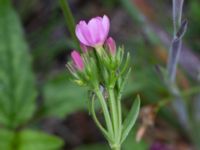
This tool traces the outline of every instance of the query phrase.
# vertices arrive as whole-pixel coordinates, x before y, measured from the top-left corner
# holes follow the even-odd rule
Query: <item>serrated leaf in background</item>
[[[16,13],[12,8],[9,0],[0,0],[0,123],[8,127],[14,128],[25,122],[30,119],[35,109],[35,103],[34,103],[36,95],[36,90],[34,84],[34,79],[33,74],[31,68],[31,59],[28,53],[28,47],[24,37],[21,25],[18,17]]]

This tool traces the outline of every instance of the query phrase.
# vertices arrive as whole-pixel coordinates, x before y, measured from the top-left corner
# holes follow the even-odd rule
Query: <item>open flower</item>
[[[77,23],[76,30],[76,35],[81,43],[82,43],[87,46],[90,46],[95,48],[103,45],[105,41],[107,38],[109,32],[110,24],[109,18],[105,15],[103,17],[99,17],[93,18],[88,22],[88,24],[84,21],[80,21],[78,25]]]
[[[78,52],[74,50],[71,54],[72,59],[74,64],[74,66],[77,70],[82,71],[84,69],[84,65],[83,60]]]

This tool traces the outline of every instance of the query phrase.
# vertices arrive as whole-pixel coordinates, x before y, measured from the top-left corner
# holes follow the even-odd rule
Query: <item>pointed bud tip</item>
[[[116,44],[115,40],[111,37],[109,37],[106,41],[106,46],[111,54],[114,55],[115,55],[116,51]]]
[[[80,54],[78,54],[80,53],[74,50],[71,52],[71,57],[73,61],[74,66],[77,70],[82,71],[84,69],[84,65],[83,60]]]

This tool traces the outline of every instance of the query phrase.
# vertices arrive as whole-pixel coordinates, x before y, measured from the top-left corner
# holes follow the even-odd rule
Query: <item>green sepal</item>
[[[119,73],[122,75],[124,74],[129,66],[130,58],[130,53],[127,53],[126,60],[123,66],[120,70],[123,70]]]
[[[124,48],[123,47],[119,47],[118,50],[117,54],[117,58],[116,58],[118,62],[118,66],[119,65],[123,62],[124,54]]]

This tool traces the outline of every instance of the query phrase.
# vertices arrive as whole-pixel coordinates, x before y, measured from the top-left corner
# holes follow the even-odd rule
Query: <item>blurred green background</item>
[[[68,60],[70,52],[74,49],[76,45],[67,29],[66,22],[59,1],[51,0],[0,0],[0,128],[0,150],[71,150],[107,150],[105,141],[93,122],[87,111],[88,97],[88,92],[84,89],[79,87],[70,81],[69,74],[65,66]],[[199,145],[200,137],[200,72],[200,4],[199,0],[186,0],[184,5],[183,18],[187,18],[189,23],[181,53],[180,64],[177,75],[177,83],[188,105],[190,118],[189,122],[191,130],[187,132],[182,124],[178,120],[171,105],[172,98],[168,92],[162,80],[162,78],[156,70],[156,65],[166,66],[167,58],[167,53],[169,49],[173,30],[172,17],[172,2],[169,0],[165,1],[157,0],[67,0],[74,16],[76,24],[81,19],[87,20],[95,16],[101,16],[106,13],[111,21],[111,28],[110,35],[117,41],[118,46],[124,45],[125,49],[131,53],[131,59],[133,70],[124,93],[124,115],[130,107],[132,101],[136,94],[140,94],[142,101],[141,114],[137,122],[137,126],[125,143],[123,149],[128,150],[181,150],[194,149],[195,145]],[[140,142],[136,142],[136,138],[141,138]]]

